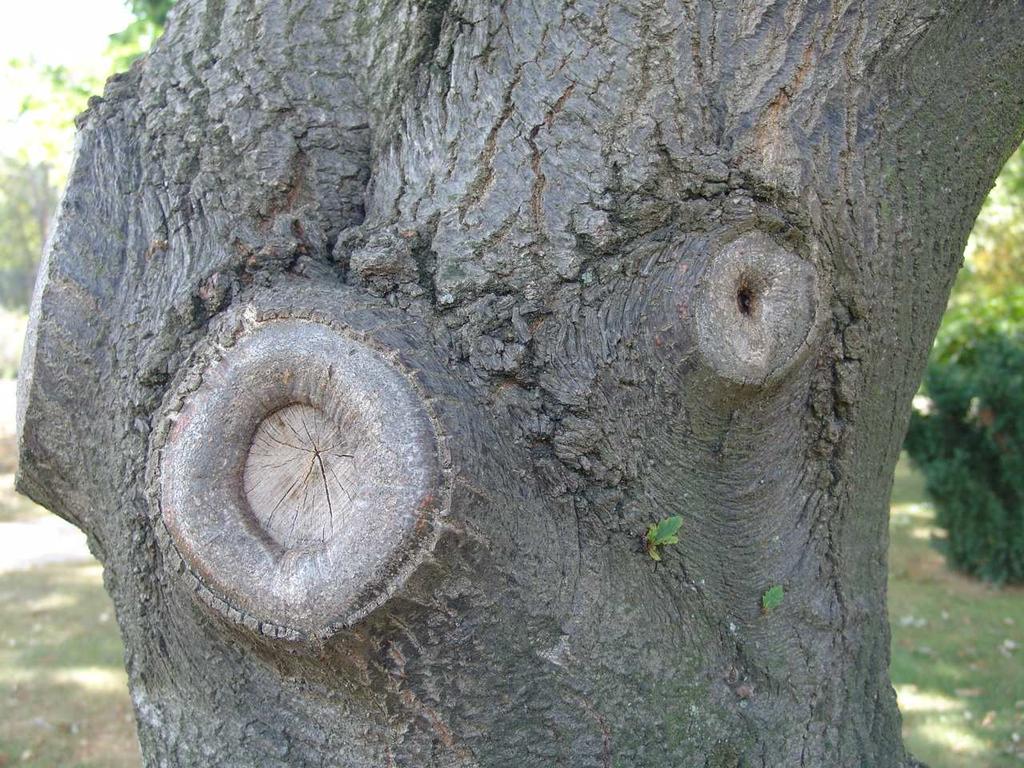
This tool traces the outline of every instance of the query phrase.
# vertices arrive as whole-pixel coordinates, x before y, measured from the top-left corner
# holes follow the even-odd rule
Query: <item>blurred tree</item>
[[[162,32],[174,0],[131,0],[127,4],[135,20],[124,29],[109,36],[106,51],[90,62],[62,63],[43,63],[30,59],[10,59],[0,71],[0,86],[5,94],[3,120],[21,129],[4,136],[2,155],[39,163],[44,162],[50,166],[52,182],[62,188],[70,158],[75,116],[84,110],[90,97],[101,92],[107,78],[115,72],[126,69],[149,48]]]
[[[1,155],[28,164],[45,164],[50,170],[51,182],[59,188],[63,185],[70,160],[75,116],[85,109],[89,97],[99,92],[111,70],[108,61],[97,61],[89,68],[39,63],[31,60],[10,60],[0,74],[0,86],[8,95],[2,115],[4,127]]]
[[[143,54],[162,33],[174,0],[130,0],[127,4],[136,20],[123,30],[112,35],[110,50],[116,70],[127,69],[133,61]]]
[[[906,441],[907,451],[924,474],[937,511],[937,522],[948,531],[947,554],[953,566],[994,582],[1024,582],[1024,285],[1006,284],[1001,294],[950,308],[934,345],[922,387],[925,397],[912,417]]]
[[[175,0],[130,0],[129,5],[131,11],[138,19],[153,25],[158,31],[162,31],[167,19],[170,10]]]
[[[931,354],[921,390],[923,408],[913,415],[904,447],[924,473],[938,512],[938,523],[948,531],[948,554],[952,564],[967,572],[994,581],[1024,582],[1024,535],[1021,530],[1024,458],[1021,385],[1024,379],[1024,144],[1005,163],[977,218],[965,250],[964,267],[959,274]]]
[[[36,271],[59,190],[65,183],[70,156],[75,116],[84,110],[90,97],[101,92],[106,78],[117,71],[127,69],[161,34],[174,0],[131,0],[127,3],[135,19],[128,27],[111,35],[105,56],[86,69],[14,59],[6,64],[2,86],[17,95],[15,120],[24,125],[23,135],[31,139],[5,146],[0,157],[0,306],[22,311],[28,307]]]
[[[965,265],[953,295],[953,304],[965,304],[1003,293],[1008,286],[1024,284],[1024,144],[1008,160],[984,204],[977,220],[966,250]]]
[[[11,309],[26,310],[29,303],[38,262],[57,200],[57,192],[50,179],[49,165],[5,157],[0,163],[0,304]]]

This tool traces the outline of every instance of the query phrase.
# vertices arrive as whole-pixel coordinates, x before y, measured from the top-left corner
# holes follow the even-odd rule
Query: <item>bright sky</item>
[[[11,58],[26,59],[32,57],[40,63],[53,65],[64,64],[70,67],[92,61],[104,51],[109,35],[126,27],[133,20],[122,0],[0,0],[0,66],[5,66]]]
[[[133,19],[122,0],[0,0],[0,150],[6,154],[49,162],[60,171],[67,164],[72,136],[66,107],[45,99],[50,90],[40,78],[40,67],[64,65],[77,79],[104,74],[107,66],[104,56],[109,40],[109,35],[125,28]],[[42,98],[46,106],[36,107],[30,115],[22,116],[21,111],[26,98]],[[11,67],[13,60],[36,66]]]

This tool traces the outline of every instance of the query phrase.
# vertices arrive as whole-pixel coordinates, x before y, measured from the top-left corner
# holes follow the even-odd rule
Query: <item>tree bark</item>
[[[155,766],[847,766],[910,767],[888,671],[889,637],[885,606],[888,496],[908,412],[975,213],[1024,126],[1024,4],[1018,0],[783,2],[533,0],[529,2],[184,0],[154,52],[109,86],[80,121],[77,157],[38,282],[20,387],[20,489],[86,530],[118,612],[145,764]],[[680,539],[657,568],[641,547],[648,523],[681,515]],[[783,605],[764,613],[761,595],[775,584],[785,588]]]

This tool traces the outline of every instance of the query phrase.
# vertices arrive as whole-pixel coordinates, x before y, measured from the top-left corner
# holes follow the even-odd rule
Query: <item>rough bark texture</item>
[[[156,51],[109,87],[81,121],[77,158],[37,289],[20,399],[21,489],[87,531],[117,608],[145,761],[150,766],[488,766],[908,767],[887,669],[889,638],[885,614],[887,495],[914,390],[979,204],[1024,124],[1024,4],[1018,0],[572,1],[183,0]],[[364,547],[370,568],[319,573],[342,584],[329,609],[290,631],[220,564],[261,536],[290,552],[317,538],[260,528],[258,508],[233,544],[189,549],[174,535],[161,456],[196,394],[220,385],[207,374],[210,356],[232,361],[239,327],[300,321],[336,332],[408,382],[432,427],[421,442],[390,447],[441,472],[428,515],[385,502],[340,535]],[[677,513],[685,522],[658,569],[639,547],[646,524]],[[243,493],[248,440],[224,446],[242,458],[194,482]],[[323,407],[314,384],[254,415],[249,435],[280,406]],[[763,616],[760,595],[775,583],[786,587],[785,604]],[[273,386],[293,387],[283,368]]]

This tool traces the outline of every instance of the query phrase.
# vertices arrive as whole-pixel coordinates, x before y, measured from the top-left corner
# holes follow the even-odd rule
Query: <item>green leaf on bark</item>
[[[682,516],[673,516],[664,519],[657,523],[649,524],[645,538],[645,550],[654,561],[661,561],[660,547],[678,543],[679,540],[677,534],[682,525]]]
[[[762,597],[762,609],[765,614],[770,613],[782,604],[784,597],[784,588],[780,585],[774,585],[765,592]]]

